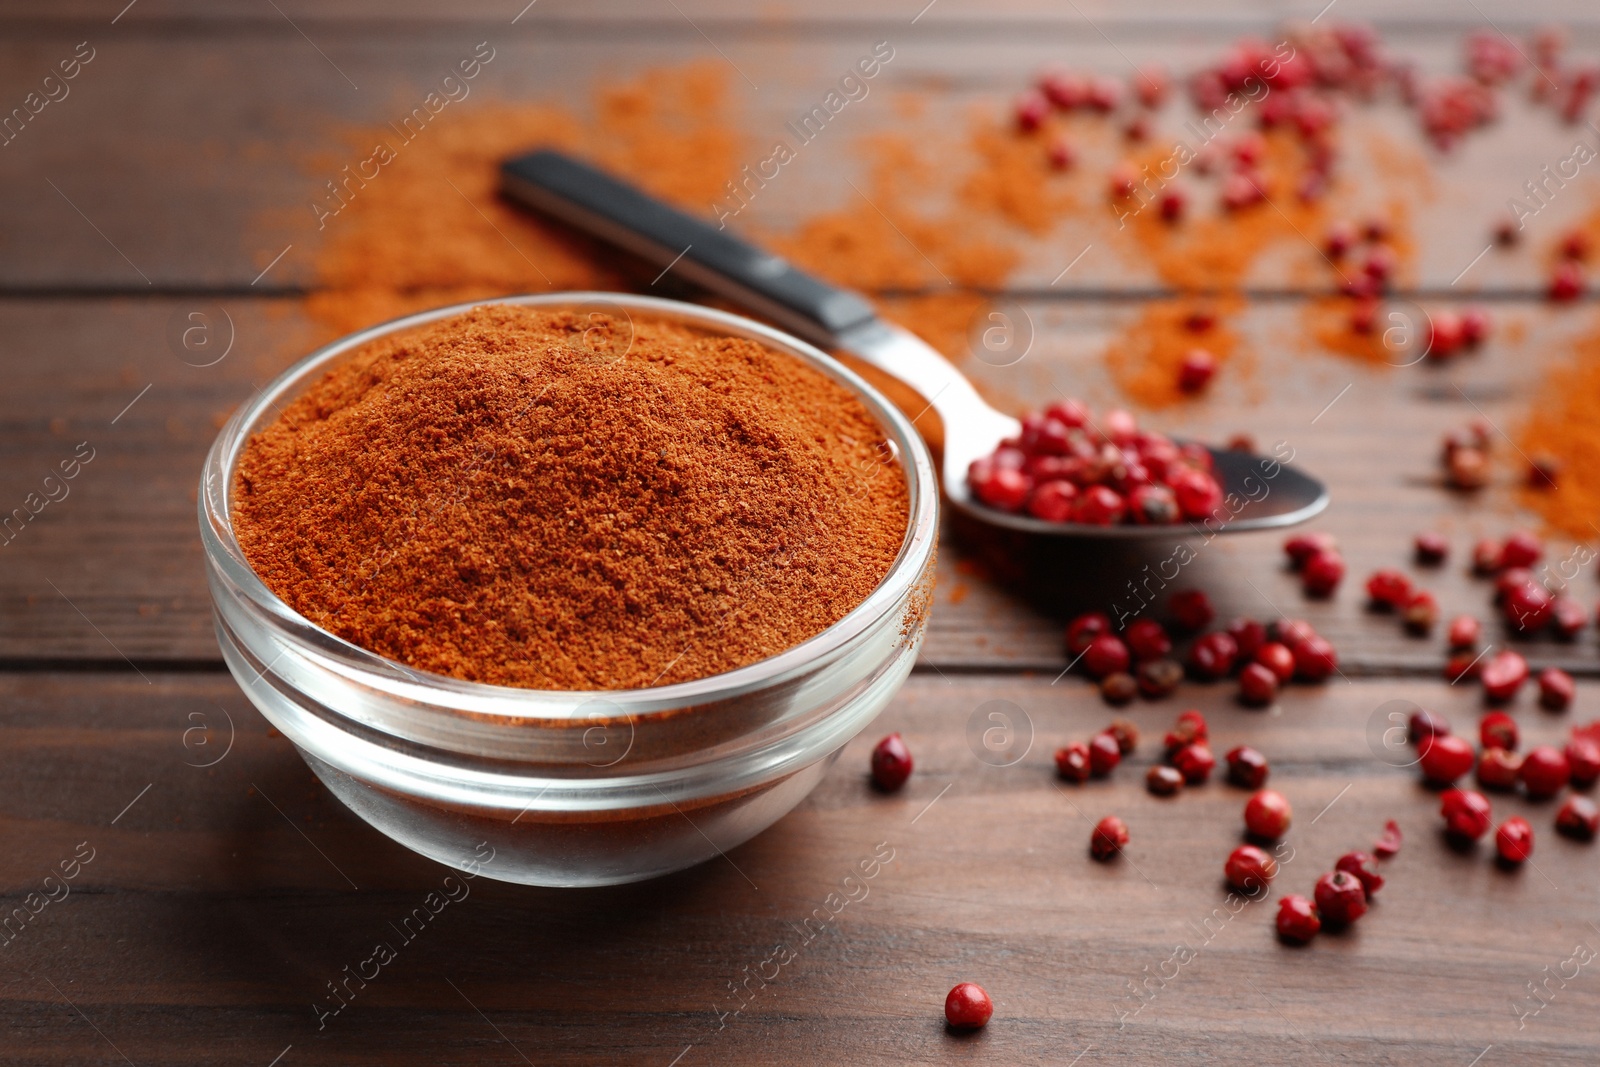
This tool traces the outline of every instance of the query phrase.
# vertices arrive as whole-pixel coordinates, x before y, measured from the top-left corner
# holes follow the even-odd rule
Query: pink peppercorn
[[[1573,795],[1567,799],[1557,815],[1555,823],[1557,830],[1564,835],[1579,840],[1592,840],[1600,829],[1600,810],[1591,799],[1583,796]]]
[[[1537,799],[1546,799],[1554,796],[1569,783],[1571,769],[1564,751],[1543,744],[1530,750],[1524,757],[1520,773],[1521,780],[1530,798]]]
[[[1480,739],[1484,748],[1497,747],[1510,751],[1518,748],[1519,734],[1515,720],[1505,712],[1495,711],[1485,715],[1480,722]]]
[[[1600,744],[1588,737],[1574,737],[1567,745],[1565,751],[1569,766],[1569,780],[1572,787],[1585,789],[1593,785],[1600,777]]]
[[[1567,710],[1575,696],[1575,684],[1571,675],[1557,668],[1547,668],[1540,672],[1538,679],[1541,706],[1549,710],[1558,711]]]
[[[954,1029],[963,1030],[977,1029],[986,1025],[993,1013],[992,1000],[984,989],[975,983],[963,982],[953,987],[947,995],[944,1011],[948,1025]]]
[[[1277,840],[1286,832],[1292,819],[1292,807],[1282,794],[1270,789],[1262,789],[1253,794],[1248,800],[1244,810],[1244,819],[1247,831],[1255,837],[1267,840]]]
[[[1136,661],[1144,661],[1163,658],[1169,655],[1172,649],[1172,642],[1165,629],[1160,623],[1152,619],[1139,619],[1130,624],[1123,633],[1123,639]]]
[[[1274,878],[1277,868],[1276,861],[1266,852],[1254,845],[1243,845],[1235,849],[1226,860],[1224,871],[1227,882],[1233,889],[1253,895],[1261,893]]]
[[[1324,551],[1314,556],[1306,562],[1302,570],[1302,582],[1303,590],[1309,597],[1326,597],[1331,595],[1337,588],[1345,573],[1345,566],[1342,556],[1333,551]]]
[[[1451,621],[1447,636],[1449,646],[1453,649],[1469,649],[1475,647],[1481,638],[1482,625],[1479,620],[1471,616],[1461,615]]]
[[[1091,776],[1101,777],[1109,774],[1120,763],[1122,752],[1117,738],[1107,733],[1102,733],[1092,738],[1088,745]]]
[[[1059,776],[1065,780],[1080,783],[1087,780],[1091,772],[1090,754],[1088,746],[1081,742],[1074,742],[1057,750],[1054,759]]]
[[[1095,827],[1091,836],[1090,849],[1094,858],[1103,861],[1111,858],[1127,845],[1130,839],[1128,828],[1122,820],[1115,816],[1105,816]]]
[[[1337,670],[1338,658],[1333,646],[1319,635],[1314,635],[1308,639],[1293,647],[1297,677],[1310,682],[1321,682]]]
[[[1294,943],[1304,943],[1309,941],[1321,930],[1321,919],[1311,901],[1302,895],[1290,894],[1281,899],[1276,920],[1277,934],[1286,941]]]
[[[1529,669],[1525,659],[1514,651],[1506,650],[1495,655],[1483,667],[1481,678],[1486,698],[1494,702],[1502,702],[1510,700],[1528,679]]]
[[[1215,759],[1209,747],[1203,743],[1196,742],[1183,747],[1173,754],[1171,763],[1189,785],[1203,784],[1208,778],[1215,765]]]
[[[1092,640],[1082,656],[1083,667],[1093,677],[1099,679],[1113,673],[1126,671],[1132,660],[1125,642],[1113,634],[1102,634]]]
[[[1226,758],[1228,765],[1228,778],[1231,783],[1252,790],[1260,788],[1269,775],[1270,769],[1267,759],[1261,752],[1249,746],[1238,746],[1228,752]]]
[[[1279,683],[1277,675],[1269,668],[1259,663],[1250,663],[1243,668],[1239,676],[1240,688],[1239,692],[1240,700],[1247,705],[1259,707],[1270,705],[1276,699]]]
[[[1401,829],[1397,822],[1393,820],[1388,820],[1383,832],[1375,843],[1373,849],[1374,854],[1379,860],[1392,858],[1401,850],[1403,837]]]
[[[1533,830],[1527,820],[1519,816],[1513,816],[1505,821],[1498,829],[1496,835],[1496,847],[1499,857],[1508,864],[1519,864],[1525,861],[1531,856],[1533,849]]]
[[[1474,841],[1483,836],[1491,826],[1491,809],[1488,800],[1479,793],[1458,789],[1450,789],[1441,794],[1441,816],[1445,819],[1447,833],[1459,841],[1467,842]]]
[[[1471,745],[1461,738],[1447,735],[1436,735],[1420,743],[1420,766],[1426,781],[1436,785],[1450,785],[1471,770],[1475,761],[1475,754]]]
[[[1361,851],[1353,851],[1340,857],[1336,862],[1335,869],[1355,876],[1361,884],[1368,900],[1384,885],[1385,879],[1375,870],[1373,856]]]
[[[1317,881],[1314,894],[1318,912],[1325,922],[1335,925],[1343,925],[1353,922],[1366,913],[1368,907],[1366,891],[1360,879],[1346,871],[1336,870],[1325,874]]]
[[[1189,666],[1197,676],[1203,679],[1212,680],[1223,677],[1231,672],[1237,658],[1237,646],[1233,638],[1225,632],[1212,632],[1199,637],[1191,648],[1189,656]]]
[[[1215,613],[1206,594],[1199,590],[1185,590],[1176,593],[1170,598],[1168,608],[1178,626],[1189,631],[1197,631],[1210,623],[1215,617]]]
[[[1504,791],[1514,789],[1520,778],[1522,758],[1513,752],[1499,747],[1484,748],[1478,760],[1476,776],[1478,782],[1483,788]]]
[[[1286,683],[1292,679],[1295,671],[1294,655],[1287,646],[1279,642],[1266,642],[1255,653],[1255,661],[1272,671],[1280,683]]]
[[[871,776],[875,785],[882,791],[893,792],[901,788],[911,775],[913,768],[912,756],[899,733],[894,733],[883,738],[872,750],[870,761]]]

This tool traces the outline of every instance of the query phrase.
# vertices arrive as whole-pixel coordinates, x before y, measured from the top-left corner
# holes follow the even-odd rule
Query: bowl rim
[[[497,719],[599,721],[679,710],[766,689],[805,672],[809,666],[845,648],[911,595],[931,560],[938,528],[939,486],[930,451],[909,419],[866,380],[823,351],[792,334],[739,315],[678,300],[620,292],[564,291],[488,298],[449,305],[395,318],[337,338],[295,361],[237,408],[210,447],[203,467],[198,504],[203,549],[208,561],[264,620],[299,651],[392,696],[446,710]],[[231,505],[236,464],[252,437],[282,406],[342,356],[384,337],[496,304],[524,307],[583,307],[663,318],[758,341],[803,361],[851,390],[880,424],[897,453],[908,491],[908,523],[899,551],[882,580],[862,602],[825,630],[775,655],[723,673],[663,686],[602,690],[550,690],[494,685],[423,671],[356,645],[307,620],[268,588],[247,561],[233,532]]]

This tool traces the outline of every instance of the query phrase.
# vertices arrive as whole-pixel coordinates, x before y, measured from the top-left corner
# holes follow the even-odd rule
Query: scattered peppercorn
[[[1119,718],[1114,720],[1104,731],[1116,740],[1121,754],[1126,755],[1133,753],[1136,749],[1139,737],[1138,727],[1131,721]]]
[[[1184,782],[1182,774],[1170,766],[1157,765],[1151,767],[1147,773],[1146,780],[1147,789],[1153,794],[1159,796],[1172,796],[1182,789]]]
[[[1527,820],[1519,816],[1513,816],[1505,821],[1498,829],[1496,835],[1496,847],[1499,857],[1508,864],[1519,864],[1525,861],[1531,856],[1533,849],[1533,830]]]
[[[1141,693],[1148,698],[1155,699],[1166,697],[1175,692],[1183,678],[1183,668],[1177,661],[1170,659],[1157,659],[1139,664],[1136,673],[1137,682]]]
[[[1092,738],[1088,745],[1089,753],[1090,772],[1092,776],[1101,777],[1108,775],[1121,761],[1121,750],[1118,740],[1108,733],[1102,733]]]
[[[1600,829],[1600,809],[1588,797],[1574,795],[1569,797],[1557,815],[1555,823],[1557,830],[1564,835],[1578,840],[1591,841]]]
[[[1321,929],[1321,920],[1317,910],[1309,899],[1299,894],[1291,894],[1281,898],[1276,919],[1276,929],[1279,936],[1286,941],[1303,944],[1310,941]]]
[[[1564,670],[1551,667],[1541,671],[1538,677],[1538,682],[1541,706],[1551,711],[1565,711],[1571,704],[1575,695],[1575,683],[1573,677]]]
[[[1057,772],[1062,779],[1080,784],[1087,780],[1090,774],[1090,755],[1088,746],[1081,742],[1073,742],[1057,750],[1054,756]]]
[[[1520,778],[1522,757],[1504,748],[1498,747],[1486,747],[1479,756],[1476,772],[1477,781],[1483,788],[1499,791],[1508,791],[1514,789]]]
[[[1172,765],[1183,777],[1187,785],[1203,784],[1208,778],[1215,765],[1215,758],[1206,744],[1198,742],[1181,747],[1172,757]]]
[[[1244,809],[1244,820],[1248,833],[1254,837],[1270,841],[1280,839],[1288,828],[1292,818],[1292,809],[1288,801],[1282,794],[1270,789],[1260,789],[1250,797]]]
[[[1342,856],[1336,861],[1335,869],[1353,875],[1361,884],[1368,901],[1384,886],[1385,880],[1375,869],[1373,856],[1361,851],[1352,851]]]
[[[910,752],[899,733],[893,733],[883,738],[872,750],[870,764],[872,781],[883,792],[895,792],[905,784],[913,770],[913,760]]]
[[[1128,843],[1130,838],[1127,826],[1121,819],[1115,816],[1106,816],[1098,822],[1092,833],[1090,847],[1091,853],[1095,859],[1103,861],[1108,860],[1122,850]]]
[[[1529,797],[1535,799],[1547,799],[1554,796],[1569,783],[1571,769],[1565,752],[1552,746],[1542,745],[1529,750],[1523,760],[1519,776]]]
[[[1488,800],[1480,794],[1472,791],[1457,789],[1448,789],[1441,796],[1441,815],[1445,821],[1447,834],[1459,842],[1465,843],[1475,841],[1488,831],[1491,825],[1491,810]]]
[[[1515,651],[1505,650],[1491,657],[1483,668],[1481,678],[1486,698],[1492,702],[1505,702],[1513,698],[1529,677],[1529,669],[1525,659]]]
[[[1373,849],[1374,855],[1381,860],[1388,859],[1398,854],[1402,846],[1403,837],[1401,829],[1397,822],[1393,820],[1388,820],[1383,832],[1375,843]]]
[[[1417,562],[1424,565],[1436,565],[1441,563],[1448,557],[1449,547],[1447,539],[1437,532],[1423,532],[1416,535],[1414,545]]]
[[[1236,890],[1254,895],[1261,893],[1273,879],[1277,870],[1276,861],[1267,853],[1254,845],[1242,845],[1235,849],[1226,860],[1224,870],[1227,883]]]
[[[1206,594],[1199,590],[1184,590],[1173,594],[1168,603],[1169,612],[1179,627],[1190,632],[1198,631],[1215,619],[1215,612]]]
[[[993,1002],[982,986],[969,982],[962,982],[953,987],[947,995],[944,1010],[948,1025],[959,1030],[968,1030],[981,1028],[987,1024],[993,1013]]]
[[[1270,768],[1266,757],[1253,747],[1241,745],[1229,751],[1226,756],[1228,767],[1228,781],[1241,787],[1254,790],[1261,787],[1269,776]]]
[[[1480,721],[1480,739],[1484,748],[1497,747],[1510,751],[1517,749],[1519,738],[1519,732],[1515,721],[1509,714],[1499,711],[1487,713]]]
[[[1241,702],[1247,705],[1260,707],[1271,705],[1277,696],[1279,682],[1276,674],[1269,668],[1259,663],[1249,663],[1239,673],[1239,695]]]
[[[1475,762],[1475,754],[1471,745],[1459,737],[1448,735],[1436,735],[1419,743],[1420,765],[1425,780],[1434,785],[1450,785],[1471,770]]]
[[[1366,891],[1360,879],[1345,870],[1335,870],[1321,876],[1317,881],[1314,895],[1318,912],[1324,922],[1333,925],[1345,925],[1353,922],[1365,914],[1368,907]]]
[[[1100,694],[1107,704],[1120,707],[1129,703],[1138,695],[1139,689],[1138,684],[1133,675],[1124,671],[1119,671],[1107,675],[1099,681]]]

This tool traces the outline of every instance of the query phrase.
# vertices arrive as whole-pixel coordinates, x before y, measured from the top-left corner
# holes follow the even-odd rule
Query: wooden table
[[[315,187],[294,154],[329,146],[328,121],[375,120],[479,39],[495,40],[500,96],[577,99],[590,79],[719,54],[763,83],[744,103],[757,123],[804,107],[833,68],[881,38],[900,49],[891,77],[945,94],[951,109],[1003,101],[1048,58],[1113,73],[1154,58],[1182,68],[1282,16],[1310,17],[1321,4],[1050,4],[895,3],[823,2],[753,9],[703,1],[522,4],[236,4],[81,2],[13,6],[0,16],[0,103],[9,108],[85,40],[95,59],[0,155],[1,503],[18,503],[84,440],[96,458],[0,555],[0,876],[7,910],[34,909],[0,948],[0,1059],[7,1063],[764,1063],[1593,1063],[1600,1054],[1600,978],[1568,961],[1600,942],[1596,852],[1549,832],[1553,806],[1496,798],[1497,814],[1527,811],[1541,836],[1534,864],[1514,873],[1442,845],[1434,796],[1371,747],[1370,726],[1387,700],[1419,700],[1472,732],[1478,694],[1441,683],[1442,641],[1409,639],[1362,609],[1359,582],[1376,566],[1406,566],[1410,533],[1430,525],[1451,533],[1457,559],[1426,579],[1447,611],[1486,612],[1484,587],[1460,565],[1471,539],[1527,519],[1440,490],[1433,456],[1440,433],[1481,413],[1508,430],[1526,412],[1534,369],[1594,322],[1589,307],[1554,314],[1536,300],[1537,251],[1485,260],[1469,282],[1524,334],[1444,373],[1371,367],[1281,344],[1296,330],[1306,291],[1261,277],[1238,324],[1258,354],[1252,384],[1160,417],[1179,432],[1287,441],[1336,494],[1322,527],[1341,538],[1351,575],[1335,601],[1304,603],[1269,534],[1218,539],[1185,573],[1229,614],[1308,616],[1341,650],[1342,674],[1323,687],[1295,687],[1268,713],[1237,708],[1229,686],[1201,686],[1130,709],[1147,742],[1112,780],[1065,788],[1050,773],[1054,747],[1097,730],[1114,714],[1064,665],[1060,625],[1089,588],[1116,588],[1149,557],[1069,556],[1067,587],[1030,595],[979,576],[974,548],[946,544],[937,601],[920,665],[900,696],[793,815],[726,858],[649,884],[577,893],[481,881],[322,1028],[312,1005],[447,873],[376,833],[330,797],[223,670],[213,635],[194,516],[197,470],[220,417],[310,343],[303,307],[314,237],[269,241],[258,219],[302,206]],[[1299,814],[1279,891],[1308,892],[1316,876],[1395,817],[1408,835],[1377,906],[1356,928],[1295,951],[1274,940],[1271,902],[1226,910],[1220,863],[1237,841],[1243,793],[1220,782],[1162,801],[1141,786],[1162,730],[1188,705],[1207,711],[1218,753],[1246,740],[1264,750]],[[1036,355],[1018,370],[972,365],[986,390],[1017,403],[1048,379],[1103,402],[1116,399],[1098,352],[1160,287],[1137,265],[1110,255],[1053,287],[1050,275],[1084,243],[1065,232],[1038,243],[1014,284],[1040,328]],[[1445,167],[1438,196],[1419,213],[1418,289],[1442,294],[1479,248],[1487,221],[1540,165],[1563,155],[1573,134],[1532,119],[1505,123]],[[1559,11],[1553,3],[1343,3],[1332,18],[1388,17],[1393,44],[1443,68],[1463,31],[1493,22],[1515,32]],[[865,857],[894,853],[870,886],[767,983],[749,978]],[[1532,644],[1534,664],[1562,662],[1587,676],[1567,720],[1521,705],[1524,736],[1554,743],[1595,708],[1593,637],[1574,645]],[[166,339],[171,323],[212,302],[233,317],[239,351],[210,368],[180,362]],[[1011,766],[986,763],[967,738],[995,701],[1007,701],[1032,744]],[[874,794],[863,777],[870,744],[893,729],[910,739],[918,772],[899,795]],[[975,1037],[945,1032],[941,997],[958,980],[980,981],[996,998],[995,1021]],[[1134,836],[1122,862],[1096,865],[1085,856],[1091,822],[1116,811]],[[846,137],[820,146],[799,183],[832,197],[852,149]],[[1592,205],[1592,176],[1535,220],[1542,242]],[[776,199],[755,220],[782,229],[799,202]],[[1600,27],[1587,23],[1574,44],[1593,55]]]

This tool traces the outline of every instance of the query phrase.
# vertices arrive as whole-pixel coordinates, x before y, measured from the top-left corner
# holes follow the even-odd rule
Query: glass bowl
[[[777,821],[810,793],[841,750],[890,700],[913,666],[930,598],[938,512],[938,484],[927,448],[908,420],[870,385],[819,350],[785,333],[742,317],[675,301],[620,294],[579,292],[517,297],[455,305],[409,316],[343,338],[298,361],[234,414],[211,448],[203,472],[198,513],[220,648],[232,673],[261,714],[292,741],[313,771],[348,807],[391,838],[435,860],[507,881],[550,886],[603,885],[641,880],[685,868],[726,852]],[[492,686],[419,671],[356,646],[314,625],[269,591],[245,560],[230,524],[235,465],[250,438],[326,372],[375,339],[459,314],[486,303],[578,309],[679,321],[726,335],[750,338],[805,362],[855,393],[882,428],[890,460],[860,475],[904,477],[909,493],[909,525],[891,570],[868,598],[827,630],[771,658],[708,678],[643,690],[551,691]]]

